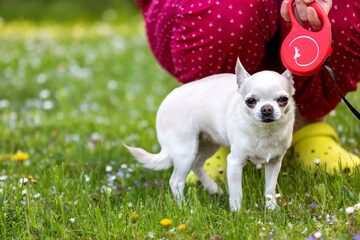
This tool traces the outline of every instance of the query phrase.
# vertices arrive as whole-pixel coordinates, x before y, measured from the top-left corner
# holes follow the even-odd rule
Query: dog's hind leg
[[[169,153],[172,157],[174,165],[173,173],[172,174],[169,183],[173,194],[178,200],[179,205],[181,206],[181,201],[183,197],[183,193],[185,186],[185,182],[186,178],[190,171],[196,156],[197,144],[192,144],[186,143],[188,144],[183,144],[180,149],[179,146],[176,150],[175,148],[175,152]]]
[[[192,169],[195,174],[198,178],[206,190],[207,190],[212,194],[222,193],[222,191],[218,186],[216,182],[207,174],[203,166],[204,166],[205,161],[215,153],[219,148],[219,146],[210,142],[204,141],[200,141],[199,146],[198,153],[194,165],[193,163]]]

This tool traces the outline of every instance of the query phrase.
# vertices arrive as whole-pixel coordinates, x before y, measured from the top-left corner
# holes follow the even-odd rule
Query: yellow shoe
[[[220,180],[224,182],[226,182],[226,168],[227,164],[226,160],[227,156],[230,152],[231,151],[227,148],[221,147],[213,156],[206,160],[204,167],[205,170],[210,177],[215,180]],[[193,171],[191,171],[186,180],[187,183],[191,183],[194,184],[199,181],[198,180],[197,176],[195,175]]]
[[[309,166],[313,169],[319,166],[326,167],[326,171],[331,174],[335,171],[339,171],[339,165],[347,174],[354,170],[354,167],[360,165],[360,158],[342,148],[339,144],[339,139],[332,127],[327,124],[318,122],[320,123],[316,123],[310,124],[297,131],[293,135],[292,145],[296,161],[301,161],[305,166]]]

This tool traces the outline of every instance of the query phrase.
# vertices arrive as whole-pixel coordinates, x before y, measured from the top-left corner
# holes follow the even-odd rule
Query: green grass
[[[181,209],[177,206],[168,186],[171,170],[157,172],[144,169],[136,163],[121,144],[140,146],[155,153],[159,149],[154,128],[156,111],[163,98],[174,88],[180,85],[158,66],[147,45],[141,18],[137,14],[122,22],[99,21],[93,24],[77,22],[62,25],[16,21],[0,25],[0,153],[5,159],[0,162],[0,239],[152,239],[257,239],[261,238],[284,239],[306,239],[319,230],[325,239],[349,239],[359,234],[360,212],[347,216],[345,208],[360,202],[360,175],[357,171],[352,177],[341,173],[332,177],[320,170],[313,172],[289,164],[281,170],[278,183],[279,199],[279,209],[271,211],[264,210],[264,172],[250,165],[245,168],[243,209],[238,213],[230,213],[227,192],[220,196],[211,196],[199,185],[186,187],[186,205]],[[328,122],[333,125],[342,139],[341,143],[352,152],[359,148],[360,125],[344,105],[340,104],[335,113],[328,117]],[[24,161],[14,161],[4,156],[18,151],[27,152],[31,157]],[[360,93],[348,94],[350,101],[360,108]],[[166,228],[158,223],[165,218],[171,219],[173,224]],[[185,231],[177,231],[178,224],[186,224]],[[26,184],[20,182],[25,178],[29,179]]]

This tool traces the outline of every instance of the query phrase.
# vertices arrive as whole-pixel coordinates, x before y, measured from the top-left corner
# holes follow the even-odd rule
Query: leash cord
[[[342,99],[350,110],[351,110],[354,115],[360,120],[360,114],[348,101],[344,96],[340,90],[337,83],[335,76],[335,75],[332,69],[326,65],[325,66],[326,70],[327,69],[331,76],[334,81],[336,87]]]

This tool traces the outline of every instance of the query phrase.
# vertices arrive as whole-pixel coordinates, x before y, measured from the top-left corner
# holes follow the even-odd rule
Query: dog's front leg
[[[242,196],[242,175],[243,167],[246,162],[247,161],[240,158],[239,158],[232,153],[230,153],[227,158],[227,177],[229,193],[229,201],[230,207],[232,211],[240,210],[241,206]]]
[[[281,168],[282,157],[280,158],[272,159],[270,162],[265,164],[265,182],[266,186],[265,191],[266,203],[266,207],[269,209],[274,210],[277,206],[275,197],[277,180],[279,172]]]

